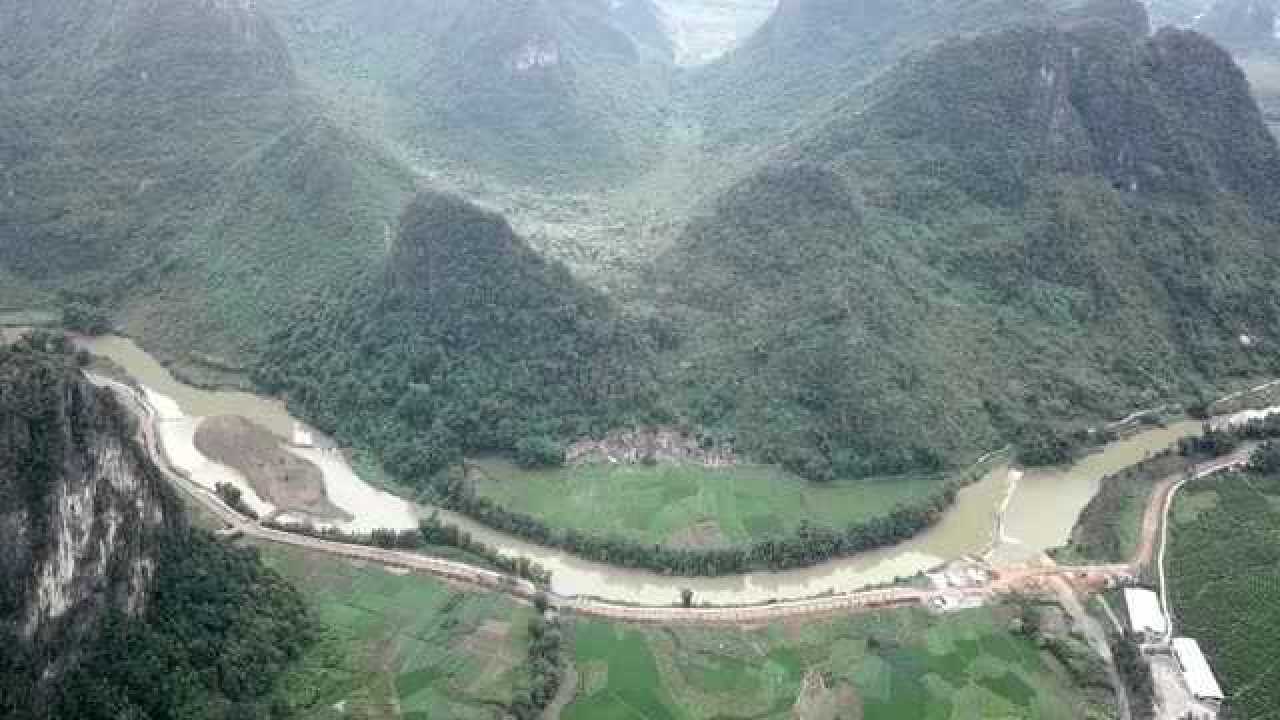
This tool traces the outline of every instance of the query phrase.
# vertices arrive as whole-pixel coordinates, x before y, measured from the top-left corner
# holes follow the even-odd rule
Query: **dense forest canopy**
[[[1212,377],[1273,371],[1274,362],[1260,346],[1241,346],[1240,334],[1270,337],[1277,328],[1277,306],[1267,290],[1278,267],[1274,236],[1280,173],[1280,153],[1230,56],[1199,34],[1172,30],[1135,38],[1130,23],[1096,20],[1059,27],[1017,29],[945,45],[883,77],[867,96],[851,99],[779,152],[770,166],[726,192],[659,261],[656,274],[688,345],[677,354],[702,361],[675,374],[700,423],[734,428],[743,449],[816,478],[894,471],[941,462],[963,449],[998,447],[1005,439],[1026,439],[1043,419],[1086,421],[1165,397],[1189,395]]]
[[[654,386],[649,368],[652,346],[644,327],[626,317],[607,298],[577,282],[564,267],[533,252],[500,216],[480,209],[455,196],[423,191],[406,208],[386,267],[369,274],[351,294],[315,306],[272,340],[258,373],[265,387],[284,393],[313,420],[347,440],[378,447],[397,474],[416,485],[460,459],[463,452],[553,444],[620,425],[652,419]]]

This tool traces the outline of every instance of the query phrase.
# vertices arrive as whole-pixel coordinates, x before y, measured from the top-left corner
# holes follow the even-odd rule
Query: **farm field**
[[[1011,609],[979,609],[939,619],[919,610],[840,619],[801,626],[778,626],[753,630],[623,627],[590,620],[575,623],[573,644],[578,681],[578,695],[562,716],[567,720],[700,720],[704,718],[861,718],[865,720],[977,720],[981,718],[1060,720],[1108,717],[1075,684],[1066,671],[1026,637],[1009,632]]]
[[[1275,650],[1280,641],[1280,519],[1280,476],[1249,473],[1209,478],[1188,485],[1179,496],[1174,507],[1168,565],[1171,598],[1179,624],[1178,634],[1195,637],[1204,649],[1227,696],[1232,718],[1249,720],[1275,717],[1275,709],[1280,706],[1280,667]]]
[[[418,575],[398,575],[378,566],[361,566],[335,558],[280,546],[261,546],[263,560],[295,585],[309,601],[326,629],[325,636],[287,679],[290,700],[300,706],[307,718],[403,718],[407,720],[486,720],[502,718],[502,707],[511,701],[515,687],[526,680],[525,665],[529,642],[527,624],[535,612],[500,595],[461,591],[442,582]]]
[[[479,472],[472,472],[477,492],[512,510],[527,513],[550,525],[599,535],[614,534],[640,542],[667,544],[676,547],[711,547],[749,542],[793,531],[802,521],[837,528],[889,513],[900,503],[928,495],[945,481],[941,474],[843,481],[822,484],[810,483],[773,466],[743,465],[726,469],[687,465],[584,465],[528,472],[505,460],[487,459],[474,463]]]

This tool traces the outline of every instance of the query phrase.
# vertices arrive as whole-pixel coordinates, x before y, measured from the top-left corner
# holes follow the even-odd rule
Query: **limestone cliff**
[[[6,641],[25,645],[45,683],[52,683],[77,655],[84,639],[92,634],[111,609],[136,617],[147,607],[149,583],[156,568],[156,548],[181,521],[181,513],[159,473],[136,440],[134,422],[109,392],[92,386],[75,366],[73,356],[57,351],[61,341],[45,338],[0,349],[0,533],[5,539],[0,548],[0,629]]]

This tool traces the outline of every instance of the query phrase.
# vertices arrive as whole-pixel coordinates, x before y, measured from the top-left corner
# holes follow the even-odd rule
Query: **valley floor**
[[[502,459],[487,459],[472,463],[476,492],[508,508],[533,515],[551,527],[568,528],[603,536],[615,535],[641,542],[695,548],[745,544],[794,532],[801,522],[837,528],[887,515],[901,503],[928,496],[946,482],[942,474],[838,481],[822,484],[805,481],[774,466],[744,465],[722,468],[668,464],[658,466],[593,464],[527,472]]]

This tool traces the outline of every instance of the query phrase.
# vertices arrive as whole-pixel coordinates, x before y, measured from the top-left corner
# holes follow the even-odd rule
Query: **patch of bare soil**
[[[348,522],[354,519],[328,499],[320,468],[285,450],[268,430],[244,418],[236,416],[209,417],[201,423],[195,435],[195,447],[207,457],[240,473],[250,484],[259,496],[282,512],[303,514],[317,520],[337,520]]]
[[[524,656],[514,655],[509,650],[508,640],[512,630],[510,622],[495,620],[488,620],[460,643],[460,648],[480,662],[480,670],[474,673],[467,685],[469,690],[474,692],[489,685],[525,660]]]
[[[566,463],[571,464],[594,464],[605,463],[626,464],[649,463],[674,463],[699,464],[709,467],[728,467],[738,464],[738,459],[732,448],[714,442],[709,438],[674,428],[659,428],[612,431],[602,439],[584,439],[570,445],[566,451]]]
[[[711,520],[704,520],[696,524],[678,531],[670,535],[664,543],[669,547],[679,549],[711,549],[727,547],[731,544],[717,523]]]
[[[801,690],[792,711],[793,720],[860,720],[863,716],[861,701],[853,687],[845,681],[829,682],[824,673],[811,669],[804,678]]]

